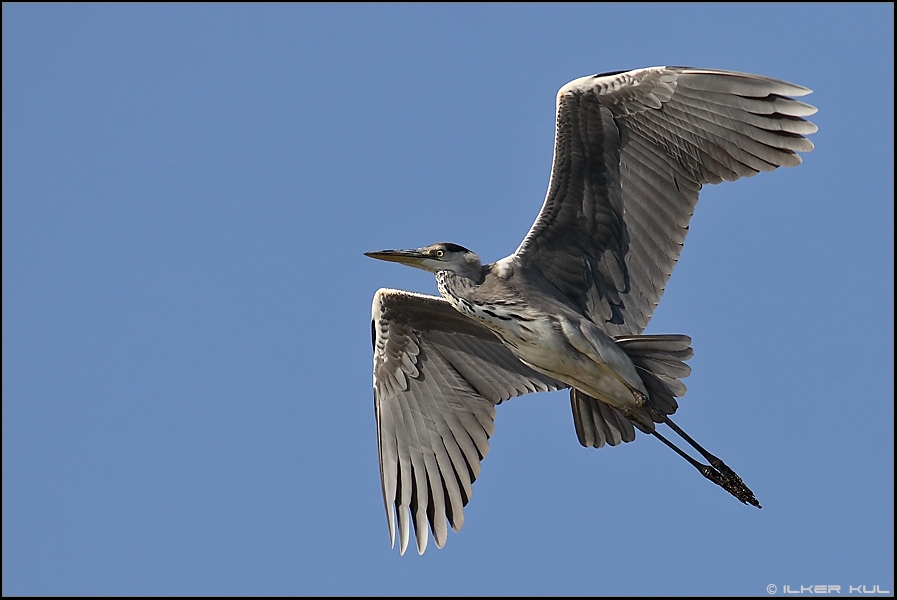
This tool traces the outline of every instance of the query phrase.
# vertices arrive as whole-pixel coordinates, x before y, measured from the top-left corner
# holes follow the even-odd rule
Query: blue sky
[[[721,594],[768,595],[766,586],[873,585],[894,592],[893,6],[889,4],[661,5],[3,5],[3,594]],[[555,93],[564,83],[586,74],[665,64],[729,69],[764,74],[814,88],[816,148],[800,166],[704,189],[682,257],[647,332],[690,334],[697,354],[676,422],[745,478],[765,508],[759,511],[736,502],[652,438],[601,451],[578,446],[566,392],[527,396],[499,406],[495,434],[461,532],[422,556],[390,550],[379,484],[371,382],[370,301],[383,286],[436,293],[431,275],[365,258],[363,251],[453,241],[494,262],[515,250],[541,207],[551,162]]]

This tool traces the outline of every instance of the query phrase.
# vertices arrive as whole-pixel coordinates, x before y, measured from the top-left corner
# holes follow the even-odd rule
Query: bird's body
[[[791,98],[811,91],[793,84],[756,75],[679,67],[657,67],[579,78],[562,87],[557,96],[557,126],[551,179],[541,213],[514,254],[484,266],[477,255],[458,244],[440,243],[418,249],[371,252],[366,255],[434,272],[441,298],[393,290],[379,289],[373,301],[374,383],[381,476],[391,538],[395,541],[394,507],[402,553],[408,544],[412,522],[421,554],[427,546],[427,523],[439,548],[447,541],[447,522],[458,531],[493,430],[494,406],[509,398],[531,392],[569,388],[576,433],[581,444],[598,448],[634,440],[636,429],[658,438],[710,479],[744,503],[760,506],[753,493],[727,465],[705,450],[670,420],[686,387],[680,380],[690,374],[691,339],[683,335],[642,335],[680,253],[701,186],[800,163],[799,153],[813,149],[805,136],[817,128],[803,118],[816,110]],[[656,427],[664,423],[710,463],[700,463],[665,438]]]
[[[629,356],[617,346],[613,339],[591,321],[559,299],[546,293],[545,288],[530,281],[531,274],[511,256],[499,263],[483,267],[482,283],[451,270],[438,271],[436,276],[439,292],[457,310],[481,323],[495,334],[524,364],[545,375],[563,382],[605,402],[632,418],[638,414],[648,394]],[[551,307],[552,311],[534,310],[532,306]],[[570,345],[579,351],[574,353],[568,351]],[[648,420],[643,422],[650,428],[652,422]]]

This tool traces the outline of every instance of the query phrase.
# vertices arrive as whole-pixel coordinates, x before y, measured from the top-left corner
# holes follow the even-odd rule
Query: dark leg
[[[722,461],[705,450],[665,415],[662,420],[669,425],[675,432],[699,452],[703,457],[709,461],[710,465],[701,464],[669,441],[656,431],[652,434],[699,470],[705,477],[723,488],[742,502],[761,508],[752,491],[744,484],[743,480]]]

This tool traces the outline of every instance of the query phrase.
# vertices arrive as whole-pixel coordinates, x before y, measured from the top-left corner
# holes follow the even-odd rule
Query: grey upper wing
[[[561,389],[566,385],[538,373],[523,364],[486,328],[462,315],[441,298],[382,288],[374,297],[372,311],[374,385],[382,491],[387,515],[391,541],[394,545],[396,529],[393,508],[397,517],[401,553],[405,552],[410,536],[410,524],[414,523],[418,552],[423,553],[427,544],[427,523],[439,548],[445,545],[448,521],[457,532],[463,524],[463,508],[471,498],[471,485],[480,472],[480,462],[488,452],[488,440],[494,430],[495,405],[506,399],[531,392]]]
[[[798,153],[812,150],[813,144],[804,137],[818,128],[803,118],[816,112],[815,108],[787,97],[809,94],[809,89],[775,79],[742,73],[675,67],[657,67],[577,79],[560,89],[557,100],[557,127],[551,181],[541,212],[514,256],[525,267],[538,270],[559,296],[587,313],[611,335],[642,333],[657,305],[680,253],[701,186],[801,163]]]

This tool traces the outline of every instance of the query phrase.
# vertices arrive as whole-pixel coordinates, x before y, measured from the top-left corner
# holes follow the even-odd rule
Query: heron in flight
[[[427,549],[428,525],[438,548],[445,546],[448,525],[458,532],[493,430],[496,404],[530,392],[569,389],[575,428],[580,444],[597,448],[634,440],[636,429],[657,438],[741,502],[760,507],[756,497],[733,470],[694,441],[670,419],[686,389],[681,380],[690,373],[691,339],[684,335],[642,335],[678,259],[702,185],[730,181],[802,162],[797,153],[814,149],[808,138],[818,127],[804,119],[817,109],[794,99],[812,90],[780,80],[737,72],[679,67],[655,67],[583,77],[564,85],[557,94],[555,147],[548,192],[535,222],[514,254],[486,266],[475,253],[455,243],[438,243],[417,249],[368,252],[369,257],[404,264],[434,273],[441,298],[391,289],[377,290],[372,307],[374,390],[382,490],[393,547],[398,529],[401,553],[406,551],[413,523],[418,553]],[[704,458],[704,464],[679,448],[657,429],[664,424]]]

